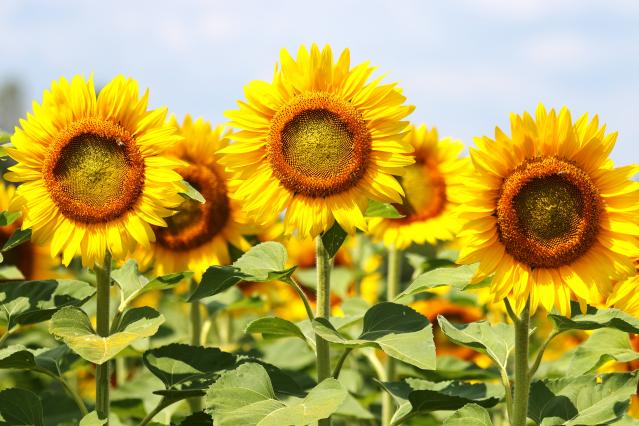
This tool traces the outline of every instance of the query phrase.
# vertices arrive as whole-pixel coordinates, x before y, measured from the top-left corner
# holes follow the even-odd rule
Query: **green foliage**
[[[66,307],[57,312],[52,316],[49,330],[52,335],[62,340],[72,349],[83,358],[96,364],[101,364],[111,359],[133,342],[144,337],[150,337],[156,333],[160,325],[164,322],[164,318],[160,313],[149,307],[134,308],[125,312],[116,330],[107,337],[103,337],[96,334],[86,313],[79,308],[71,307]]]
[[[469,285],[472,277],[477,269],[477,265],[463,265],[456,267],[444,267],[431,270],[420,275],[397,297],[397,299],[427,291],[431,289],[443,286],[450,286],[462,290]]]
[[[607,327],[623,331],[629,333],[639,333],[639,320],[624,312],[617,309],[607,309],[597,310],[591,309],[590,313],[576,315],[571,318],[564,317],[556,314],[549,314],[549,318],[553,321],[555,328],[560,331],[575,330],[594,330]]]
[[[247,326],[245,331],[248,333],[260,333],[266,337],[298,337],[305,341],[306,338],[300,327],[290,321],[277,317],[262,317],[264,318],[259,318],[253,321]]]
[[[567,373],[570,376],[578,376],[592,372],[605,363],[609,361],[627,362],[639,359],[639,353],[632,349],[629,339],[627,334],[616,329],[598,329],[593,332],[586,342],[578,346],[574,352],[571,358]]]
[[[326,379],[314,388],[303,398],[290,398],[284,401],[277,399],[268,373],[260,364],[247,363],[225,374],[209,388],[206,398],[207,410],[212,414],[215,424],[219,426],[240,424],[261,426],[304,425],[326,418],[335,412],[346,399],[347,393],[335,379]]]
[[[34,426],[43,426],[43,413],[42,404],[40,398],[32,392],[27,390],[13,388],[0,391],[0,415],[4,419],[3,426],[23,426],[27,425]]]
[[[487,410],[479,405],[472,403],[466,405],[457,411],[451,416],[446,419],[443,424],[445,426],[493,426],[493,423]]]
[[[54,348],[30,349],[20,345],[13,345],[1,350],[0,351],[0,369],[33,370],[43,372],[50,375],[60,377],[70,369],[74,362],[78,359],[77,355],[73,354],[66,345],[60,345]]]
[[[340,333],[327,319],[320,318],[313,320],[313,327],[316,333],[328,341],[343,347],[354,348],[375,347],[380,349],[390,356],[423,369],[430,370],[435,369],[435,349],[432,332],[432,327],[426,318],[407,306],[386,302],[382,302],[369,309],[364,316],[364,323],[362,333],[353,340]]]
[[[320,236],[325,248],[330,258],[334,258],[337,252],[344,242],[347,236],[347,234],[341,227],[336,221],[331,228]]]
[[[0,213],[0,226],[6,226],[11,224],[17,220],[21,215],[21,212],[17,211],[3,211],[1,212]]]
[[[0,313],[0,321],[6,324],[8,329],[12,329],[14,326],[32,324],[48,320],[59,309],[70,306],[80,306],[93,296],[95,289],[86,282],[74,280],[47,280],[43,281],[24,281],[0,283],[0,302],[2,306]]]
[[[182,180],[181,183],[184,189],[184,191],[180,193],[185,199],[190,199],[198,202],[204,204],[206,201],[202,194],[197,190],[186,180]]]
[[[106,421],[106,419],[99,419],[97,412],[93,411],[81,419],[79,426],[101,426],[105,425]]]
[[[378,201],[374,200],[369,200],[367,209],[365,213],[365,217],[376,217],[394,219],[403,218],[405,215],[400,214],[397,210],[392,204],[386,203],[382,203]]]
[[[29,228],[25,229],[16,229],[2,247],[1,252],[6,252],[13,249],[18,246],[28,241],[30,241],[32,232],[33,231]]]
[[[534,382],[531,387],[528,416],[541,426],[562,425],[570,426],[583,425],[605,425],[621,419],[627,410],[630,396],[636,391],[637,385],[636,373],[616,373],[597,376],[591,375],[584,375],[579,377],[540,381]]]

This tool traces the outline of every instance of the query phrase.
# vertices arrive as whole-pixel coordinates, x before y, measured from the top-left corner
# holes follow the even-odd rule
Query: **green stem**
[[[392,302],[399,293],[400,287],[401,273],[402,251],[391,245],[388,249],[387,291],[386,300]],[[382,394],[382,425],[387,426],[391,424],[394,408],[393,400],[390,394],[386,392]],[[396,379],[396,360],[388,356],[385,367],[387,380],[392,381]]]
[[[349,354],[352,352],[353,348],[346,348],[343,352],[338,361],[333,371],[332,376],[334,379],[338,379],[342,368],[345,361]]]
[[[307,315],[311,322],[315,317],[311,306],[308,298],[299,284],[290,276],[286,281],[288,284],[292,286],[300,298],[303,302]]]
[[[539,367],[543,357],[545,351],[550,342],[557,336],[563,332],[559,330],[555,330],[548,336],[541,346],[536,356],[535,360],[529,370],[528,375],[529,379],[531,381]]]
[[[10,336],[10,335],[19,327],[15,326],[10,329],[7,330],[5,334],[1,337],[0,338],[0,348],[2,348],[6,342],[6,341]]]
[[[505,391],[506,407],[507,411],[508,419],[512,419],[513,402],[512,391],[510,382],[507,371],[504,369],[500,369],[500,375],[503,386]]]
[[[199,301],[192,301],[190,309],[191,331],[191,344],[194,346],[201,346],[201,332],[202,326],[201,309],[201,305]],[[196,280],[191,280],[190,288],[192,293],[196,290],[197,286]]]
[[[530,383],[529,379],[528,362],[528,358],[530,311],[530,302],[528,299],[519,319],[515,323],[515,373],[513,415],[511,421],[512,426],[525,426],[527,421],[527,415]]]
[[[62,385],[69,396],[73,399],[81,413],[83,417],[88,414],[88,410],[84,402],[77,392],[76,392],[62,376],[58,376],[47,370],[39,368],[35,370],[48,376],[57,381]]]
[[[111,268],[112,258],[111,254],[108,250],[105,254],[103,265],[95,267],[96,273],[97,298],[96,331],[99,336],[105,337],[109,337],[110,317],[110,299]],[[109,408],[109,362],[105,362],[96,366],[96,410],[100,419],[107,419],[108,426]]]
[[[140,423],[139,426],[144,426],[148,424],[153,418],[165,408],[172,404],[170,403],[167,404],[167,401],[163,398],[153,410],[147,414],[144,418]]]
[[[331,260],[320,235],[316,239],[316,259],[317,277],[317,305],[316,318],[323,318],[328,319],[330,316],[330,280]],[[316,334],[317,373],[318,384],[331,376],[329,343],[320,336]],[[318,426],[330,426],[332,420],[329,418],[318,421]]]

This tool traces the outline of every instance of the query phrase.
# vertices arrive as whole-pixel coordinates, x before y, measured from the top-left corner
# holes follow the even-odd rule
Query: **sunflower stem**
[[[515,373],[513,415],[511,421],[512,426],[525,426],[527,421],[527,415],[530,384],[530,380],[528,367],[530,310],[530,300],[528,300],[519,318],[515,323]]]
[[[320,235],[316,239],[316,259],[317,281],[317,303],[316,318],[323,318],[328,319],[330,316],[330,282],[331,260]],[[329,343],[317,334],[316,335],[317,373],[317,381],[320,383],[331,376],[330,355]],[[318,426],[330,426],[332,420],[329,418],[318,421]]]
[[[96,302],[97,306],[96,319],[96,331],[99,336],[104,337],[108,337],[110,333],[110,298],[111,270],[112,258],[111,253],[107,250],[104,257],[103,266],[95,266],[96,276],[97,297]],[[109,409],[109,395],[110,377],[109,370],[110,364],[108,361],[96,366],[96,410],[100,419],[107,419],[106,425],[108,425]]]
[[[312,308],[308,299],[306,295],[300,285],[290,276],[286,281],[288,284],[292,286],[302,301],[304,305],[307,315],[307,316],[311,322],[315,317],[313,313]]]
[[[402,251],[391,245],[388,249],[387,289],[387,301],[391,302],[395,299],[399,292],[401,273]],[[387,426],[391,424],[394,408],[392,397],[387,391],[382,394],[382,425]],[[385,367],[387,380],[392,381],[396,379],[396,361],[392,358],[388,356]]]
[[[201,306],[200,301],[192,301],[190,308],[191,332],[191,345],[196,346],[202,346],[202,329]],[[188,400],[188,404],[193,412],[197,412],[202,411],[202,397],[193,397]],[[192,293],[197,289],[197,282],[192,279],[190,283],[190,289]]]

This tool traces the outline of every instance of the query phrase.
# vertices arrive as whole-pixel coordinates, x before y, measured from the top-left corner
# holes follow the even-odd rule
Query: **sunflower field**
[[[476,138],[471,146],[438,134],[436,127],[410,121],[414,107],[400,85],[377,75],[373,64],[352,62],[348,48],[340,52],[313,44],[292,52],[282,49],[271,80],[248,82],[221,124],[149,107],[149,94],[132,78],[117,76],[98,90],[91,75],[56,79],[13,131],[0,133],[3,179],[0,185],[0,426],[142,426],[429,425],[464,426],[639,425],[638,375],[639,361],[639,185],[634,179],[639,166],[616,167],[610,158],[617,137],[594,115],[573,116],[567,108],[551,109],[539,104],[534,111],[511,114],[509,128]]]

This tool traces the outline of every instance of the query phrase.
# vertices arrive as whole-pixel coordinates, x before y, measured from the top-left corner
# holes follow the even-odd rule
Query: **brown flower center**
[[[209,242],[223,230],[230,216],[230,206],[224,179],[218,175],[216,171],[203,165],[191,165],[186,168],[178,170],[181,176],[203,195],[206,201],[204,204],[189,199],[184,201],[179,208],[179,212],[166,219],[168,227],[159,227],[155,229],[157,243],[170,250],[181,251],[191,250]]]
[[[325,197],[350,189],[362,178],[365,173],[371,148],[371,137],[361,113],[348,103],[328,94],[319,92],[297,96],[273,117],[268,138],[268,157],[275,176],[290,191],[312,197]]]
[[[498,221],[499,236],[507,251],[517,260],[534,268],[555,268],[573,262],[584,254],[594,244],[598,232],[602,201],[598,191],[587,174],[573,163],[554,157],[544,157],[525,161],[506,178],[501,188],[496,214]]]
[[[118,218],[134,207],[143,190],[144,184],[144,161],[135,142],[134,137],[120,125],[99,119],[89,118],[74,122],[57,136],[43,165],[43,173],[46,186],[60,212],[67,218],[84,223],[104,223]]]
[[[447,200],[445,179],[436,166],[423,159],[417,158],[416,163],[406,168],[400,180],[405,193],[401,204],[397,203],[393,204],[397,211],[405,217],[397,220],[407,223],[419,221],[424,221],[437,216],[443,211]]]

